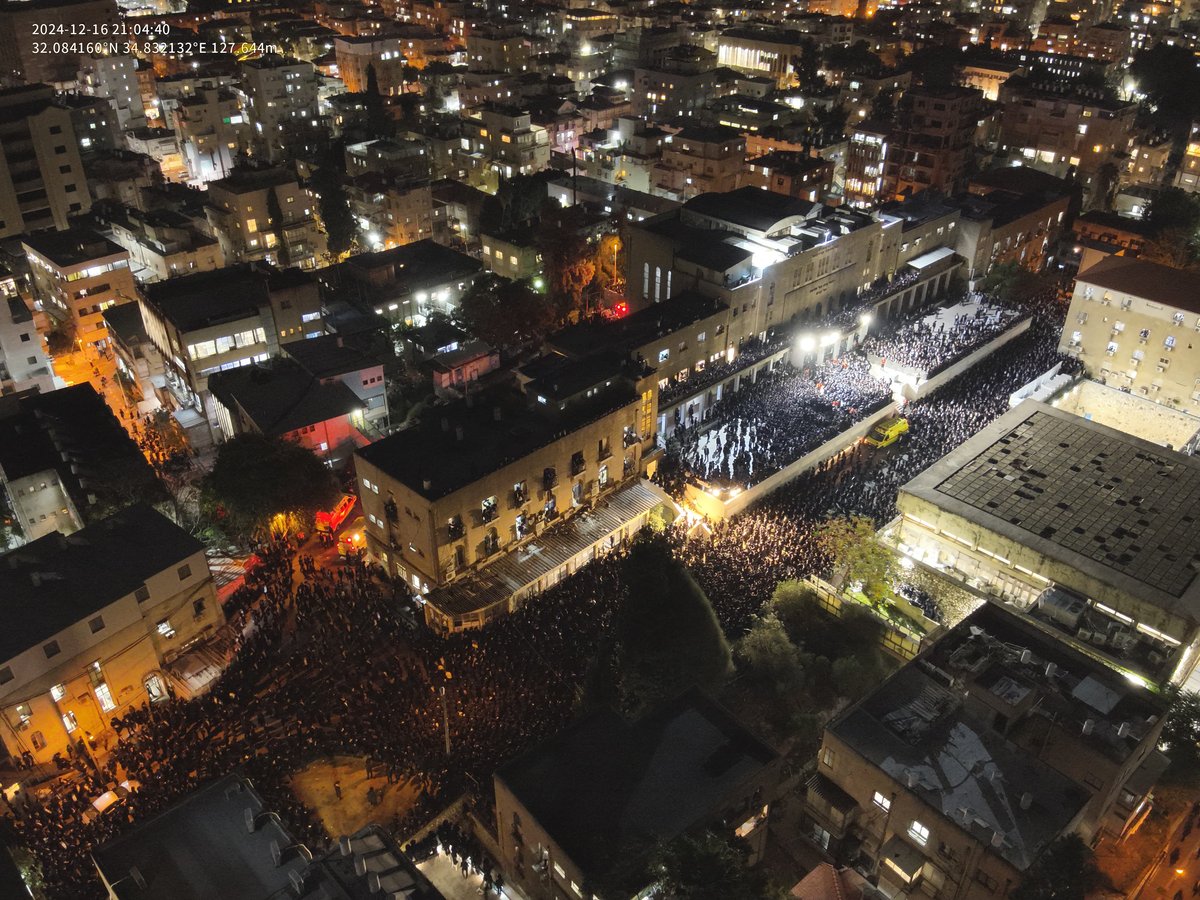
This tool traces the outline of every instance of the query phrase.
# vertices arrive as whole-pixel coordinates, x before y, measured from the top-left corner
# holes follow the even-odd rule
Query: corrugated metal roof
[[[468,615],[506,601],[518,592],[534,584],[632,521],[663,504],[672,505],[670,497],[654,484],[641,479],[612,493],[595,508],[576,516],[503,556],[478,573],[431,592],[427,601],[445,615],[456,616]]]

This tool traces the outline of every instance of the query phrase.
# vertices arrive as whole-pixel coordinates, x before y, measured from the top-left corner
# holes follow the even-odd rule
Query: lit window
[[[108,685],[102,682],[94,687],[97,699],[103,711],[108,712],[115,708],[116,704]]]
[[[57,702],[61,700],[65,697],[66,692],[64,684],[60,683],[51,687],[50,694],[53,701]]]
[[[908,831],[908,836],[915,842],[921,846],[925,846],[929,840],[930,834],[930,829],[918,821],[914,820],[910,825]]]
[[[890,810],[891,800],[878,791],[875,791],[873,797],[873,804],[884,811]]]
[[[157,632],[164,637],[171,638],[175,636],[175,630],[169,620],[162,620],[157,625]]]
[[[72,733],[77,729],[78,725],[75,713],[68,711],[62,714],[62,721],[65,728],[68,733]]]

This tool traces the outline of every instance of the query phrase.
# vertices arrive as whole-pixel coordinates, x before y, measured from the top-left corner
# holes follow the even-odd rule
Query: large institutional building
[[[1200,502],[1200,460],[1028,399],[904,485],[898,497],[899,518],[888,531],[889,538],[912,559],[965,580],[970,585],[1028,612],[1056,632],[1136,677],[1155,682],[1181,682],[1195,666],[1200,602],[1200,529],[1195,528]]]

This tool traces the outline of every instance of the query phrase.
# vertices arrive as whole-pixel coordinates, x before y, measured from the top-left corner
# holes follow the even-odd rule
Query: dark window
[[[49,129],[49,133],[57,135],[62,133],[62,129],[61,125],[52,125]]]
[[[65,192],[72,193],[77,191],[77,186],[73,183],[65,185]]]
[[[72,169],[70,165],[63,165],[59,167],[60,173],[65,174],[70,173]]]
[[[20,338],[21,342],[30,342],[31,338],[29,333],[21,333]]]
[[[46,643],[43,647],[46,658],[52,658],[60,653],[60,648],[58,642],[56,640]]]
[[[135,599],[139,602],[143,602],[149,599],[150,593],[148,587],[145,585],[141,585],[135,592]]]
[[[193,612],[195,617],[199,617],[204,614],[206,606],[205,600],[201,598],[193,601]]]
[[[66,145],[57,145],[54,149],[55,154],[65,154],[67,150]]]
[[[105,625],[102,616],[96,616],[89,621],[89,627],[92,633],[94,634],[104,629]]]
[[[13,680],[14,676],[10,666],[6,666],[0,670],[0,684],[5,684]]]
[[[189,564],[184,564],[176,570],[180,581],[185,580],[191,576],[191,569]]]

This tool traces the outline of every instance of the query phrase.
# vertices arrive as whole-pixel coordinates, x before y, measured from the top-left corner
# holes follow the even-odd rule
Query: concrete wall
[[[1092,421],[1170,448],[1179,449],[1192,441],[1200,430],[1200,418],[1175,408],[1167,406],[1092,380],[1082,380],[1077,382],[1051,405]]]
[[[1029,330],[1032,320],[1027,318],[1022,320],[999,336],[935,375],[925,380],[915,373],[902,373],[902,380],[898,388],[893,389],[906,401],[911,402],[928,396],[1014,339]],[[880,367],[876,360],[872,359],[872,374],[880,378],[894,378],[899,370]]]
[[[894,401],[857,423],[789,465],[748,489],[741,490],[732,496],[722,491],[723,497],[718,497],[691,484],[685,485],[685,499],[697,511],[713,520],[718,520],[739,514],[755,502],[864,437],[877,423],[897,413],[898,406]]]

